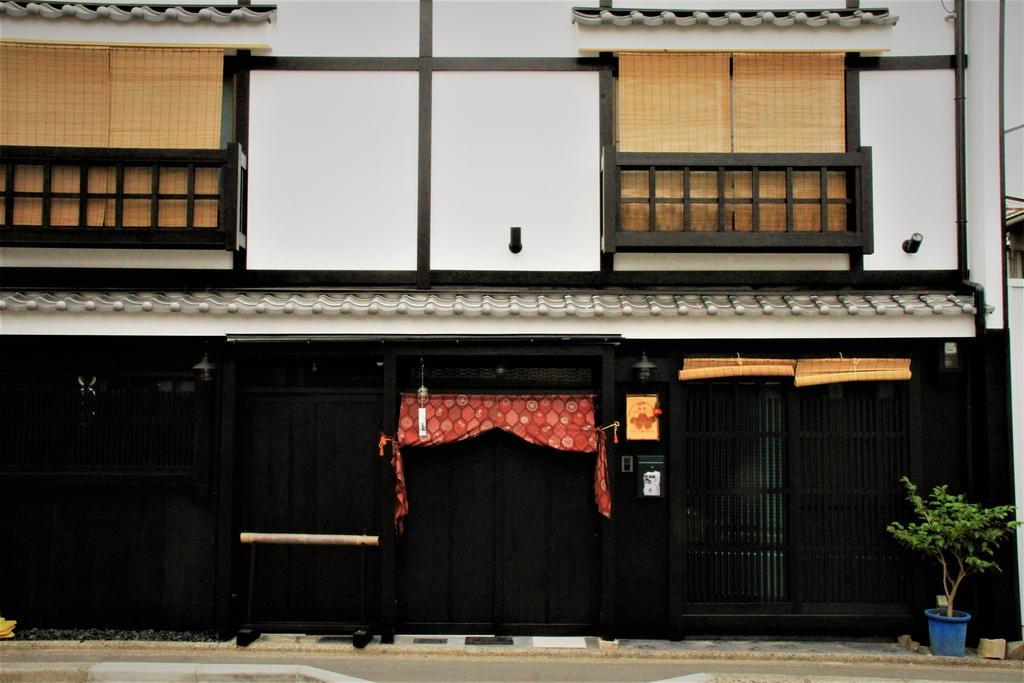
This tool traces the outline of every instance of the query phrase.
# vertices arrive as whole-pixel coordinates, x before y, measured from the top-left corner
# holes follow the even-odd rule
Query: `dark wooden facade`
[[[896,479],[905,472],[926,487],[944,481],[992,500],[1006,496],[1007,454],[996,423],[983,435],[974,420],[935,419],[937,415],[970,414],[981,384],[1004,381],[997,364],[967,352],[961,370],[942,370],[940,341],[672,342],[536,341],[517,345],[417,342],[224,345],[213,340],[77,339],[73,351],[61,339],[3,339],[5,355],[25,361],[2,372],[0,407],[5,428],[0,446],[0,484],[14,513],[0,531],[4,548],[4,608],[25,626],[211,627],[226,635],[244,619],[250,563],[236,536],[242,530],[381,534],[383,546],[364,558],[353,548],[261,548],[254,579],[255,619],[299,626],[316,622],[371,623],[385,632],[571,633],[674,638],[703,633],[895,633],[916,629],[918,611],[930,602],[931,568],[908,559],[883,533],[886,522],[906,515]],[[427,381],[434,390],[506,392],[585,391],[598,395],[599,423],[621,416],[627,393],[658,393],[664,409],[660,441],[612,444],[609,463],[614,495],[614,518],[602,520],[593,507],[593,455],[553,452],[498,432],[437,449],[404,449],[411,508],[405,535],[392,535],[393,473],[375,447],[379,431],[392,431],[398,392],[416,388],[419,357],[431,368]],[[913,380],[798,389],[784,382],[749,380],[682,383],[673,378],[686,353],[795,353],[898,354],[912,358]],[[978,628],[1007,631],[1013,624],[1012,601],[1013,572],[976,582],[963,601],[980,607]],[[665,498],[637,497],[635,473],[622,472],[622,456],[663,455],[666,461]],[[658,366],[651,381],[640,385],[631,370],[642,349]],[[202,382],[190,368],[207,351],[218,361],[213,382]],[[987,415],[1000,416],[989,384]]]

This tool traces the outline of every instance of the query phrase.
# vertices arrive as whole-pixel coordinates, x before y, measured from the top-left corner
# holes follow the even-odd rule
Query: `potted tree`
[[[954,602],[963,581],[968,575],[1000,569],[992,558],[1000,542],[1022,523],[1012,521],[1014,506],[1006,505],[988,508],[966,501],[964,495],[948,493],[948,485],[936,486],[926,499],[918,495],[916,486],[905,476],[900,479],[907,491],[907,499],[919,521],[906,524],[892,522],[886,529],[899,543],[935,559],[941,565],[943,590],[947,607],[925,610],[929,625],[930,647],[933,654],[951,656],[963,656],[966,636],[966,626],[972,615],[954,609]]]

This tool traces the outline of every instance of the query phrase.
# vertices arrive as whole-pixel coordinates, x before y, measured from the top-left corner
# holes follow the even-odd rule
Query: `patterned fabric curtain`
[[[392,463],[396,472],[396,527],[401,533],[404,518],[409,510],[400,450],[400,446],[436,446],[465,440],[496,428],[512,433],[530,443],[568,452],[597,453],[594,487],[598,511],[606,517],[611,517],[611,500],[608,482],[604,432],[596,427],[593,395],[532,395],[444,394],[432,395],[425,404],[427,436],[420,436],[418,410],[421,406],[415,394],[402,394],[397,435],[393,440],[382,436],[380,454],[388,442],[392,443]]]

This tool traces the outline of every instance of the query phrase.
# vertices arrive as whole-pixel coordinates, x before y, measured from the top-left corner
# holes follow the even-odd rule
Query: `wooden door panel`
[[[380,400],[376,394],[253,393],[243,397],[239,457],[240,506],[236,514],[240,530],[292,533],[377,533],[379,528],[379,468],[375,445],[380,426]],[[277,546],[259,545],[254,586],[254,621],[361,621],[363,605],[361,585],[362,558],[357,548]],[[367,556],[368,576],[366,603],[370,615],[375,611],[379,562],[375,554]],[[248,570],[248,548],[238,555],[238,566]],[[248,575],[235,583],[247,587]]]
[[[565,631],[586,632],[596,620],[599,590],[599,523],[592,499],[594,455],[561,452],[532,445],[503,432],[493,431],[468,441],[434,448],[409,448],[404,451],[410,509],[400,557],[400,602],[405,626],[408,630],[541,632],[549,625],[561,625]]]

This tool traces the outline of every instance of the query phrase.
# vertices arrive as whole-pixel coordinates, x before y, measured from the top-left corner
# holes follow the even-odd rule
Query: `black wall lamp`
[[[642,383],[646,383],[650,380],[652,373],[657,367],[657,365],[650,361],[644,352],[643,352],[640,360],[631,367],[636,373],[638,381]]]
[[[205,351],[202,359],[192,367],[192,370],[196,372],[200,381],[204,382],[208,382],[212,380],[212,372],[216,369],[217,365],[209,360],[208,355]]]
[[[903,251],[909,254],[917,253],[919,250],[923,241],[923,235],[920,233],[914,232],[909,239],[903,241],[902,246]]]
[[[520,253],[523,249],[522,238],[522,231],[521,227],[510,227],[510,241],[508,247],[511,253],[516,254]]]

